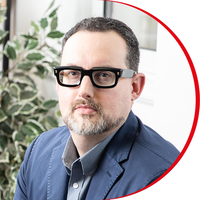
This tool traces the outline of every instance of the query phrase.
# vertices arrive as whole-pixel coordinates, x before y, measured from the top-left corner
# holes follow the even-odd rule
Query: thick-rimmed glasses
[[[57,82],[62,86],[69,87],[76,87],[80,85],[82,80],[85,75],[89,76],[92,83],[95,87],[102,88],[111,88],[116,86],[119,78],[122,77],[126,78],[130,78],[137,74],[138,73],[130,69],[120,69],[116,68],[100,67],[96,67],[92,68],[89,70],[85,70],[81,67],[71,66],[60,66],[58,67],[54,67],[54,74],[57,78]]]

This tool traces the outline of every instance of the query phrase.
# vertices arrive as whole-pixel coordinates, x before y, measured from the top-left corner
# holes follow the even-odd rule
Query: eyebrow
[[[116,68],[110,65],[96,65],[98,66],[91,67],[91,69],[96,68]],[[75,67],[81,67],[83,70],[87,70],[85,68],[79,65],[74,64],[70,63],[66,65],[61,65],[59,66],[64,66],[68,67],[66,66]]]

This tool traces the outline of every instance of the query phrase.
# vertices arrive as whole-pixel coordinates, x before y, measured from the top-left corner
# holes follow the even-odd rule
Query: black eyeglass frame
[[[123,69],[107,67],[94,67],[89,70],[85,70],[81,67],[73,66],[56,66],[58,67],[53,67],[54,71],[54,75],[55,75],[59,84],[60,85],[66,87],[76,87],[80,85],[84,76],[89,76],[91,81],[93,85],[94,86],[98,88],[112,88],[116,86],[118,82],[118,79],[121,77],[127,78],[131,78],[137,74],[137,72],[131,69]],[[114,73],[115,75],[115,82],[113,85],[107,86],[100,86],[95,83],[92,76],[92,73],[96,71],[110,71]],[[64,70],[68,70],[67,69],[77,70],[81,72],[81,77],[79,83],[72,85],[63,84],[60,80],[59,75],[60,71]]]

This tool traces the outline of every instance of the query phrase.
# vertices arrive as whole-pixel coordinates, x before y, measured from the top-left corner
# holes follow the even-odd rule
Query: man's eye
[[[70,75],[74,76],[78,74],[75,72],[69,72],[69,76]]]
[[[78,71],[68,71],[66,74],[66,76],[79,76],[80,74],[80,72]]]
[[[107,78],[111,77],[111,74],[108,72],[100,72],[96,74],[96,77],[103,78]]]
[[[110,77],[110,74],[106,73],[101,73],[100,76],[103,77]]]

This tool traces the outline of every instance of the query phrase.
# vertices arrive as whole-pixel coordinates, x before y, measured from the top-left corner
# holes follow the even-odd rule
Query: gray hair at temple
[[[118,20],[110,18],[98,17],[91,17],[93,18],[88,18],[84,19],[78,23],[71,29],[66,33],[63,39],[62,44],[62,51],[67,40],[74,34],[79,31],[83,31],[100,32],[114,31],[120,35],[126,42],[127,46],[127,50],[126,63],[127,67],[134,70],[134,71],[138,72],[138,68],[140,57],[139,47],[139,43],[135,35],[131,29],[130,27],[129,27],[124,23]]]

